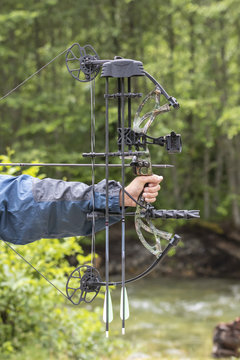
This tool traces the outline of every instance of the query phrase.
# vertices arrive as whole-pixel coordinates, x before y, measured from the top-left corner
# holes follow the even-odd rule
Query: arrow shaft
[[[0,163],[0,166],[11,167],[9,166],[18,167],[16,166],[23,167],[33,166],[38,167],[87,167],[92,167],[92,164],[88,164],[68,163],[33,163],[21,162],[17,162],[15,163]],[[174,165],[166,164],[153,164],[152,167],[159,168],[169,168],[174,167]],[[117,168],[122,168],[122,164],[108,164],[108,167]],[[94,167],[106,167],[106,164],[94,164]],[[129,164],[124,164],[124,167],[133,167]]]

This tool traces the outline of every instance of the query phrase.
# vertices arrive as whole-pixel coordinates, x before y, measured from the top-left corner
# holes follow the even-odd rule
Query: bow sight
[[[125,145],[131,146],[135,146],[137,150],[141,150],[139,149],[142,148],[146,151],[146,145],[154,145],[165,146],[168,153],[171,154],[176,153],[180,153],[182,150],[181,134],[177,134],[173,131],[169,134],[165,136],[161,136],[156,138],[153,137],[140,132],[140,133],[136,132],[129,128],[125,128],[124,131],[124,141]],[[122,129],[118,127],[118,145],[120,145],[122,140]]]

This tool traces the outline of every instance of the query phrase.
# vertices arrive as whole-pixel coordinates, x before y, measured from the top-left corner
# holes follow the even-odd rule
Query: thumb
[[[159,176],[154,174],[155,175],[145,176],[144,177],[143,182],[144,186],[146,183],[152,184],[154,184],[150,186],[153,186],[160,183],[163,179],[163,176]]]

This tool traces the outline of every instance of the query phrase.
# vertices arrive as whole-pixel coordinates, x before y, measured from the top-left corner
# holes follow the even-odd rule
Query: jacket
[[[83,235],[81,236],[91,235],[92,231],[92,220],[87,217],[93,210],[93,196],[92,187],[80,182],[69,182],[47,178],[41,180],[27,175],[16,176],[0,175],[0,238],[10,243],[23,245],[44,238],[58,238]],[[119,198],[120,185],[115,181],[109,181],[109,226],[119,221],[120,217],[116,216],[116,213],[120,213]],[[103,180],[94,186],[94,209],[97,211],[104,211],[106,207],[106,181]],[[102,230],[105,226],[105,216],[97,217],[95,221],[95,232]],[[110,214],[115,212],[115,216]]]

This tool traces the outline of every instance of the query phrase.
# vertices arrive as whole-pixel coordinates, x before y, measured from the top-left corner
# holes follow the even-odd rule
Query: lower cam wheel
[[[75,305],[79,305],[81,302],[90,303],[93,301],[98,294],[101,287],[102,286],[97,284],[101,282],[101,278],[98,270],[88,265],[83,265],[78,267],[72,272],[68,278],[66,285],[66,293],[69,300]]]

